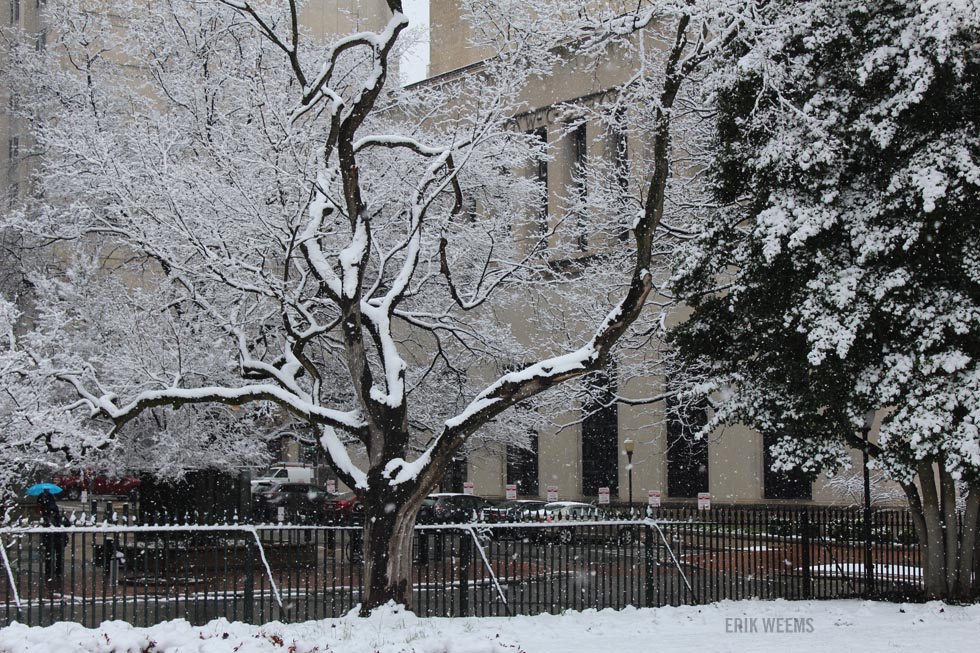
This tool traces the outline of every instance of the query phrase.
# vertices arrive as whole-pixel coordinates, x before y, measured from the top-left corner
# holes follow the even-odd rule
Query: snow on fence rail
[[[431,524],[417,526],[414,547],[414,610],[420,614],[444,616],[526,614],[588,608],[677,605],[746,598],[833,598],[866,594],[917,593],[920,583],[920,557],[907,513],[881,510],[874,515],[871,546],[876,568],[872,587],[865,587],[861,514],[844,510],[759,510],[720,507],[710,511],[660,510],[654,519],[628,520]],[[91,626],[107,619],[123,619],[140,625],[180,617],[199,624],[218,617],[251,622],[303,620],[343,615],[360,602],[362,545],[359,525],[245,524],[138,524],[87,519],[65,527],[51,528],[28,524],[1,527],[0,625],[14,620],[35,625],[70,619]]]

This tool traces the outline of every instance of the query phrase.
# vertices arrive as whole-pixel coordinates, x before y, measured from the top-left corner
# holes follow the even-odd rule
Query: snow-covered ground
[[[618,653],[754,651],[882,651],[905,650],[977,651],[980,644],[980,605],[962,607],[933,603],[918,605],[850,601],[779,601],[724,602],[700,607],[613,610],[506,618],[420,618],[390,608],[365,619],[350,617],[286,625],[280,623],[252,626],[220,620],[198,627],[179,620],[145,628],[134,628],[124,622],[107,622],[95,630],[68,623],[30,628],[15,624],[0,631],[0,650],[4,653],[162,653],[306,653],[310,652],[353,653]]]

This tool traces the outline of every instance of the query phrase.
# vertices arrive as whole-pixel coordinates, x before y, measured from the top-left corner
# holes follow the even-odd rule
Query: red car
[[[363,508],[359,500],[353,492],[347,492],[339,494],[332,495],[330,500],[324,506],[323,513],[327,523],[336,524],[353,525],[361,523]]]
[[[302,483],[274,484],[253,494],[253,515],[259,521],[274,521],[278,519],[280,507],[283,512],[282,516],[285,521],[292,523],[322,523],[347,525],[355,523],[360,518],[361,506],[354,493],[330,494],[318,486]]]
[[[59,497],[74,501],[79,499],[83,490],[89,490],[92,495],[100,495],[123,496],[134,498],[141,483],[140,479],[132,477],[123,477],[113,478],[102,476],[93,476],[86,475],[62,476],[55,477],[53,482],[62,488],[63,492]]]

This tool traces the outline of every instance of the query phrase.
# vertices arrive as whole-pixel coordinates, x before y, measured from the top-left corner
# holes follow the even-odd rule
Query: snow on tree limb
[[[695,181],[674,204],[666,199],[672,164],[701,154],[671,152],[676,128],[697,112],[680,88],[713,48],[707,35],[728,33],[728,14],[694,4],[640,5],[623,16],[551,1],[537,15],[512,0],[479,3],[502,21],[519,21],[477,71],[403,89],[385,83],[406,21],[396,0],[386,24],[323,45],[298,25],[297,3],[188,3],[142,6],[117,25],[72,22],[76,7],[66,0],[48,0],[63,16],[60,49],[91,70],[26,63],[22,84],[37,86],[38,105],[65,119],[37,120],[37,138],[49,154],[38,176],[45,187],[35,210],[10,222],[29,237],[77,246],[64,277],[39,281],[39,341],[74,397],[113,430],[85,441],[118,452],[128,443],[143,447],[156,436],[154,421],[213,408],[209,424],[235,423],[242,413],[322,447],[336,476],[355,490],[365,506],[369,603],[405,584],[403,545],[420,502],[446,472],[455,454],[478,443],[521,443],[527,435],[498,417],[506,410],[604,367],[625,339],[638,352],[661,334],[667,298],[656,296],[664,261],[675,255],[679,235],[698,215]],[[613,161],[597,161],[582,173],[582,187],[546,188],[526,172],[546,162],[555,146],[518,129],[526,92],[562,58],[598,72],[608,48],[620,48],[639,62],[627,85],[565,109],[577,120],[628,131],[642,152],[621,171]],[[658,353],[625,372],[641,376],[664,359]],[[534,207],[557,196],[559,208],[544,221]],[[73,454],[73,441],[56,432],[49,447]],[[525,335],[504,316],[518,313],[534,324]],[[143,64],[120,75],[119,57]],[[71,334],[78,350],[62,347],[58,335]],[[168,446],[179,445],[182,431],[172,428]],[[677,8],[689,8],[695,18],[678,20]],[[238,432],[227,439],[247,443],[251,434]]]
[[[297,28],[296,4],[277,7],[227,0],[223,14],[207,3],[178,6],[182,25],[199,25],[200,41],[182,52],[164,32],[175,18],[159,7],[152,29],[133,15],[128,42],[110,31],[67,33],[66,49],[97,64],[90,82],[67,75],[48,81],[47,102],[71,106],[79,122],[46,123],[39,136],[68,162],[81,162],[87,185],[54,158],[45,173],[53,192],[80,197],[78,219],[65,221],[53,205],[46,219],[19,223],[26,233],[89,244],[96,237],[135,256],[118,269],[131,270],[145,260],[149,270],[132,285],[160,285],[155,316],[176,324],[165,351],[141,365],[128,370],[122,355],[95,353],[86,369],[84,355],[66,357],[60,370],[87,369],[85,374],[61,374],[91,411],[114,422],[110,437],[162,407],[273,404],[315,431],[337,475],[363,493],[386,485],[400,497],[430,489],[450,455],[503,410],[604,365],[656,290],[652,272],[664,250],[653,245],[662,224],[671,157],[669,142],[677,87],[706,47],[683,36],[688,22],[682,20],[671,54],[675,63],[652,123],[654,152],[651,173],[623,203],[583,195],[584,211],[596,214],[595,226],[617,234],[633,227],[633,244],[607,254],[608,262],[570,262],[601,273],[588,310],[607,317],[588,331],[533,351],[543,360],[480,385],[466,373],[504,360],[534,360],[530,349],[493,318],[497,299],[535,293],[551,278],[567,284],[577,273],[561,269],[559,249],[545,254],[541,244],[561,247],[578,209],[569,208],[522,244],[515,229],[543,191],[523,170],[548,156],[538,144],[514,129],[513,116],[522,111],[520,90],[535,73],[502,60],[488,62],[484,77],[406,91],[385,87],[393,49],[407,22],[397,6],[380,31],[355,34],[321,47]],[[599,60],[602,46],[654,26],[655,7],[641,13],[549,26],[585,48],[570,55]],[[167,53],[147,58],[146,95],[134,94],[116,74],[111,58],[88,49],[98,41],[130,53]],[[85,329],[53,295],[50,310],[60,328]],[[593,187],[624,188],[597,165]],[[352,463],[359,443],[367,457],[363,468]],[[198,51],[211,58],[205,70],[196,65]],[[187,347],[196,333],[210,346]],[[642,82],[652,88],[661,82],[654,74]]]
[[[258,384],[236,388],[221,387],[175,388],[143,392],[121,406],[117,406],[113,394],[96,395],[88,391],[79,377],[74,374],[63,373],[56,376],[71,384],[87,403],[94,415],[102,414],[112,420],[118,429],[136,417],[141,412],[150,408],[167,405],[177,407],[184,404],[219,403],[238,405],[256,401],[270,401],[275,402],[294,414],[313,423],[326,425],[356,433],[365,427],[359,411],[342,411],[324,408],[294,395],[277,386],[266,384]]]

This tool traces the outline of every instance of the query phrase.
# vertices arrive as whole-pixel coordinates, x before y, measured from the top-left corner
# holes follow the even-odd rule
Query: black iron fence
[[[862,514],[846,510],[760,510],[717,508],[709,511],[661,510],[650,519],[635,520],[527,522],[417,526],[414,547],[414,610],[420,615],[443,616],[528,614],[609,607],[678,605],[747,598],[835,598],[866,595],[916,595],[920,590],[921,557],[909,514],[898,511],[877,511],[873,516],[871,548],[874,564],[871,586],[866,584]],[[44,624],[65,619],[92,626],[111,618],[144,625],[179,617],[199,624],[218,617],[257,623],[271,620],[296,621],[344,615],[359,603],[361,595],[361,530],[356,526],[263,524],[134,524],[127,514],[80,518],[65,528],[44,528],[23,524],[1,529],[0,623]]]

